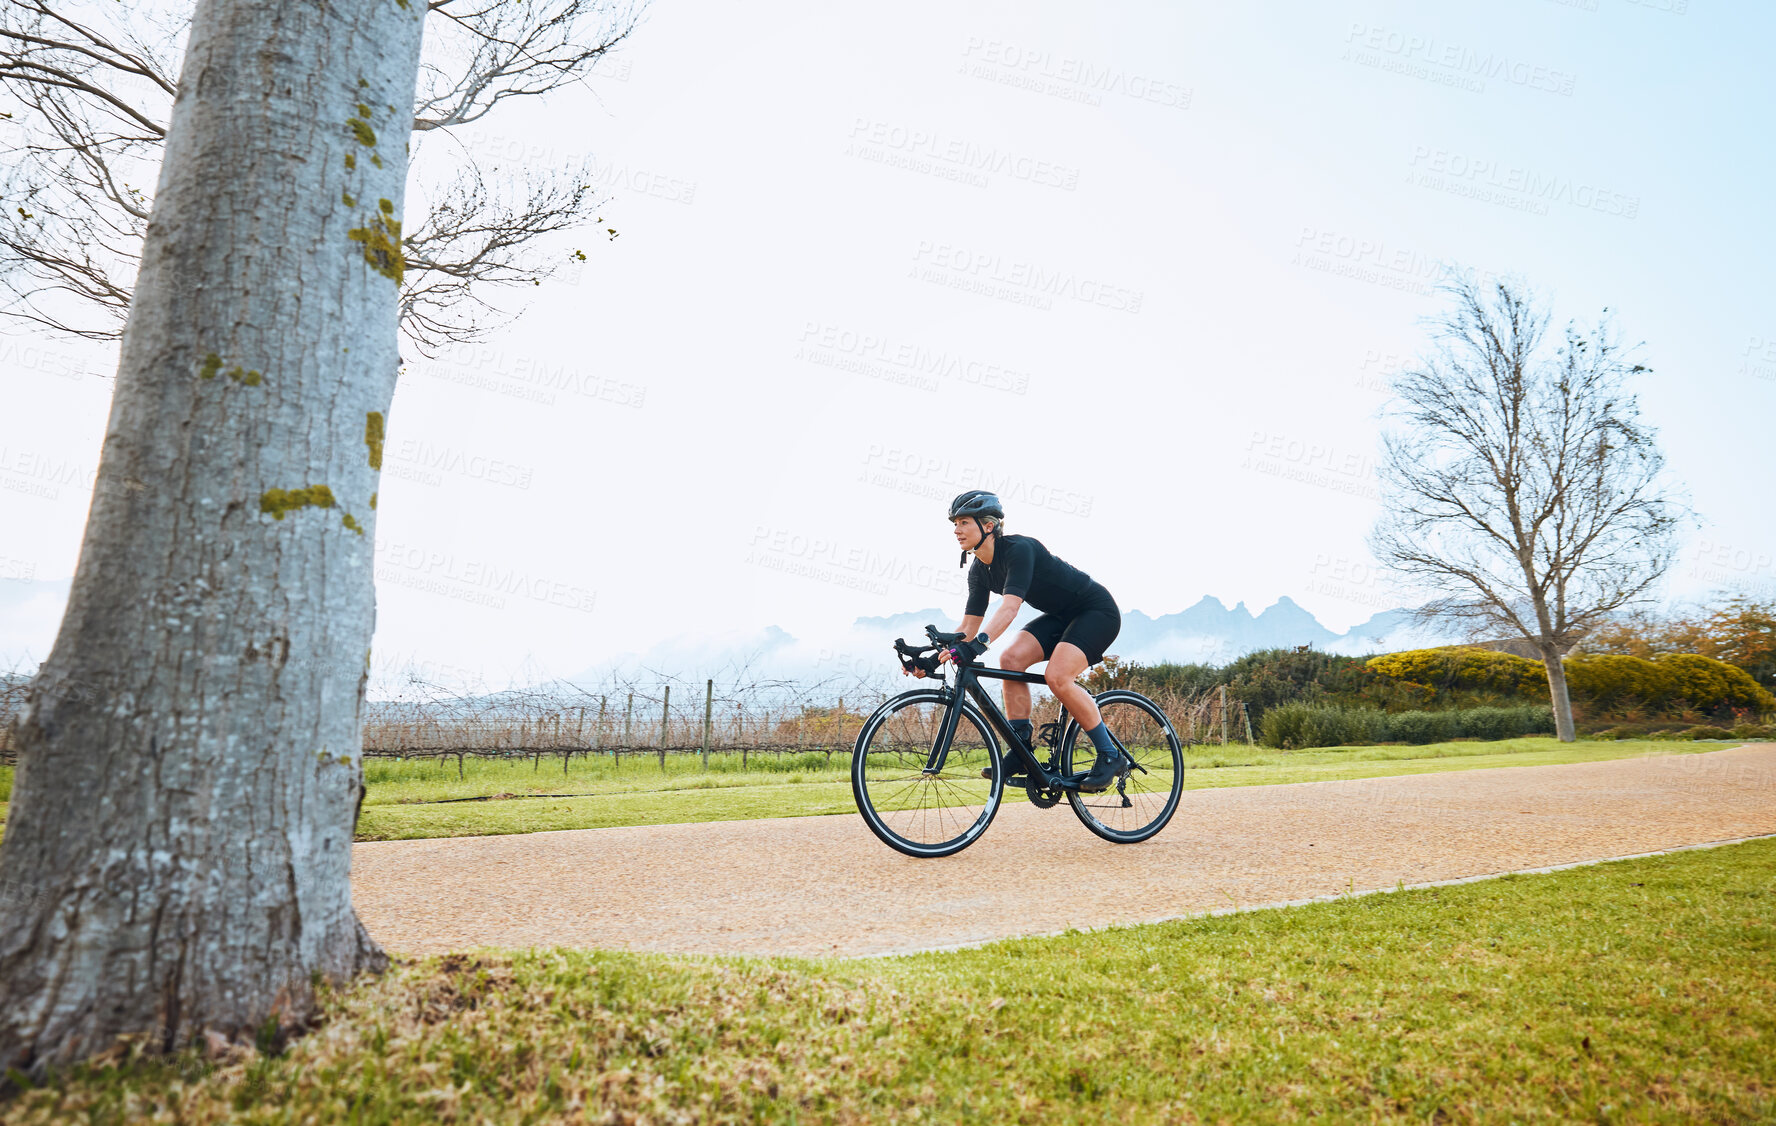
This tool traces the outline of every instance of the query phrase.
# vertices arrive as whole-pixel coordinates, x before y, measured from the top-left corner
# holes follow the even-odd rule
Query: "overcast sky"
[[[1423,344],[1440,271],[1452,267],[1526,278],[1565,320],[1611,309],[1654,371],[1638,388],[1679,481],[1703,519],[1670,578],[1673,597],[1727,588],[1776,595],[1767,452],[1776,399],[1772,8],[1744,0],[1497,0],[1491,3],[726,4],[655,0],[645,24],[592,88],[513,108],[458,136],[485,161],[597,160],[616,240],[591,231],[552,249],[586,251],[578,272],[539,289],[521,321],[484,345],[410,360],[392,410],[378,521],[379,653],[473,670],[488,681],[567,673],[676,637],[676,652],[771,625],[814,639],[863,617],[938,605],[960,614],[962,582],[943,507],[962,488],[995,487],[1007,500],[1009,530],[1035,535],[1108,586],[1123,606],[1158,616],[1212,595],[1259,610],[1286,594],[1340,631],[1394,602],[1363,547],[1376,513],[1373,467],[1387,374]],[[85,345],[0,337],[0,584],[72,575],[109,399],[109,358]],[[44,656],[51,626],[13,622],[5,641]]]

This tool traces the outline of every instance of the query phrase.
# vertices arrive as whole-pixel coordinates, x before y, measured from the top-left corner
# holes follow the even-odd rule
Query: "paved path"
[[[699,953],[830,955],[885,954],[1061,930],[1157,920],[1189,913],[1482,875],[1776,833],[1776,743],[1729,750],[1571,765],[1471,770],[1374,779],[1187,791],[1168,830],[1144,845],[1113,846],[1089,834],[1064,804],[1045,812],[1023,803],[1004,807],[982,839],[959,855],[938,861],[905,858],[880,844],[855,815],[563,831],[522,835],[362,843],[354,848],[354,897],[370,933],[395,952],[418,954],[481,946],[574,946]],[[1045,878],[1071,890],[1042,889]]]

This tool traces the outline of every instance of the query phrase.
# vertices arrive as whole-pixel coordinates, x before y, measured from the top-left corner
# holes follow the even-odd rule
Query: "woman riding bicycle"
[[[972,654],[983,653],[994,636],[1003,636],[1025,601],[1043,613],[1023,628],[1000,655],[999,667],[1020,672],[1046,659],[1045,683],[1092,741],[1097,754],[1091,770],[1078,781],[1080,791],[1101,792],[1115,780],[1122,766],[1121,757],[1092,697],[1077,679],[1091,665],[1100,661],[1120,630],[1120,612],[1110,592],[1083,572],[1055,556],[1033,537],[1003,534],[1004,509],[998,497],[988,490],[970,490],[953,499],[948,512],[965,562],[970,551],[976,556],[968,575],[969,595],[960,629]],[[1033,745],[1031,694],[1027,684],[1007,680],[1003,686],[1004,709],[1015,734],[1029,747]],[[990,592],[1003,597],[983,630]],[[1007,783],[1021,787],[1026,779],[1014,775]],[[950,660],[947,650],[939,660]]]

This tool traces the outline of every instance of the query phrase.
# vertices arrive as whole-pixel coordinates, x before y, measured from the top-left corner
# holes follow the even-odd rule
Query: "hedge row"
[[[1706,710],[1727,707],[1765,712],[1776,711],[1776,698],[1741,667],[1695,654],[1671,654],[1648,659],[1622,655],[1590,655],[1568,658],[1564,663],[1570,693],[1574,701],[1599,710],[1640,707],[1656,713],[1686,707]],[[1432,696],[1456,690],[1479,691],[1547,699],[1546,673],[1540,662],[1505,653],[1460,646],[1400,652],[1372,658],[1366,663],[1371,670],[1396,681],[1424,686]]]
[[[1282,749],[1394,742],[1424,744],[1465,737],[1489,740],[1505,739],[1555,732],[1551,709],[1544,705],[1387,713],[1378,710],[1331,705],[1290,703],[1266,710],[1261,721],[1261,740],[1265,745]]]

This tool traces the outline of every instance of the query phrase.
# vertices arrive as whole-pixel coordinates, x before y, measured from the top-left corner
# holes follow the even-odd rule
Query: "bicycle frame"
[[[950,695],[948,708],[923,770],[924,774],[937,774],[942,770],[962,714],[962,702],[965,697],[974,701],[995,731],[1014,755],[1021,759],[1022,772],[1041,779],[1046,786],[1066,788],[1067,782],[1060,774],[1046,769],[1012,732],[1009,721],[979,682],[982,678],[1031,684],[1045,684],[1045,676],[1039,673],[1023,672],[957,663],[955,683],[946,685],[942,691]]]

